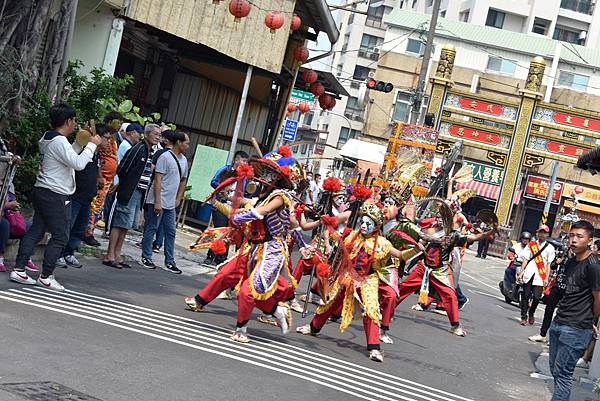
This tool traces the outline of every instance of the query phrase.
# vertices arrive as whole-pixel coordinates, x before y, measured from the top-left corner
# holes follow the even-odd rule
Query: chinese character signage
[[[548,193],[548,189],[550,180],[544,177],[529,175],[527,179],[526,187],[523,196],[531,199],[535,199],[545,201]],[[558,204],[560,200],[563,190],[564,184],[558,180],[555,184],[552,196],[552,203]]]
[[[600,191],[586,187],[582,187],[584,191],[576,195],[578,198],[588,202],[595,203],[600,203]],[[570,196],[575,193],[575,184],[571,184],[567,183],[565,187],[563,192],[565,196]]]
[[[554,112],[553,118],[555,123],[560,124],[567,125],[583,129],[587,129],[595,131],[600,132],[600,121],[596,120],[569,114],[564,113]]]
[[[485,102],[478,100],[466,98],[460,98],[460,104],[461,108],[480,112],[488,114],[500,116],[503,111],[503,107],[499,105]]]
[[[546,145],[546,147],[549,152],[577,158],[585,153],[588,149],[573,145],[564,144],[559,142],[553,141],[549,141]]]
[[[498,186],[502,184],[504,172],[502,168],[495,167],[488,165],[480,163],[469,161],[465,161],[465,164],[472,167],[473,171],[473,180],[476,181]]]
[[[501,136],[497,134],[479,130],[474,129],[457,125],[451,125],[448,129],[448,133],[452,136],[457,138],[466,139],[490,145],[499,145],[501,142]]]

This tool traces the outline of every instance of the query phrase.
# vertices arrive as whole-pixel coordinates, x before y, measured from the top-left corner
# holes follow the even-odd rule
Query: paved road
[[[235,302],[216,299],[207,313],[195,313],[183,310],[183,297],[192,294],[208,280],[208,275],[176,276],[162,270],[150,271],[137,267],[130,270],[116,271],[102,266],[97,259],[85,258],[85,268],[57,271],[68,292],[59,293],[9,283],[7,274],[0,275],[0,336],[5,339],[0,366],[0,400],[27,400],[18,394],[41,392],[37,387],[59,392],[78,392],[80,400],[258,400],[282,399],[297,400],[338,400],[359,399],[382,400],[470,401],[545,400],[548,394],[544,382],[529,378],[541,347],[527,342],[527,336],[536,332],[536,328],[518,326],[518,309],[503,302],[496,287],[505,262],[483,261],[468,255],[461,280],[470,302],[460,316],[469,336],[460,338],[449,335],[447,318],[432,313],[411,311],[410,306],[417,300],[415,295],[399,306],[391,331],[396,344],[385,346],[385,363],[379,364],[367,360],[361,323],[357,321],[345,334],[340,334],[337,324],[328,324],[319,337],[305,337],[295,333],[282,338],[277,328],[251,322],[248,330],[253,341],[248,345],[233,343],[228,338],[235,323]],[[38,385],[39,381],[56,383],[53,387]],[[294,325],[305,323],[296,313]]]

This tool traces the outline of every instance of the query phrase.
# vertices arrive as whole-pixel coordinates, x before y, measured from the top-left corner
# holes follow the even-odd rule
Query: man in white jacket
[[[537,232],[537,240],[529,242],[522,254],[522,263],[520,270],[517,274],[517,280],[523,284],[523,291],[521,299],[521,325],[533,325],[535,322],[534,314],[541,298],[546,279],[550,271],[550,266],[555,258],[555,249],[546,239],[550,233],[550,228],[546,225],[541,225]],[[540,273],[544,271],[545,278]],[[529,301],[531,297],[531,304]]]
[[[87,164],[92,161],[97,145],[101,143],[101,138],[97,135],[92,136],[80,155],[75,151],[66,138],[74,131],[76,125],[75,110],[66,104],[62,103],[52,107],[50,111],[50,119],[53,130],[46,132],[39,142],[41,159],[38,175],[31,194],[34,211],[33,222],[31,227],[20,242],[15,266],[10,275],[10,280],[23,284],[38,285],[52,290],[63,291],[64,287],[56,281],[53,274],[57,260],[60,256],[69,238],[70,218],[71,207],[69,198],[75,191],[75,170],[79,171],[84,169]],[[51,233],[51,238],[45,249],[42,271],[37,282],[26,274],[26,264],[33,252],[36,244],[40,241],[47,230]]]

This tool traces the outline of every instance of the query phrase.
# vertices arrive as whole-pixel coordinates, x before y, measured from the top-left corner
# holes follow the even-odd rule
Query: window
[[[368,26],[383,28],[383,19],[385,8],[386,7],[382,5],[378,7],[368,7],[367,12],[367,16],[365,24]]]
[[[347,111],[348,109],[353,110],[361,110],[361,108],[358,103],[358,99],[359,98],[350,96],[348,99],[346,107]]]
[[[366,34],[363,34],[361,42],[360,49],[361,51],[369,53],[373,53],[375,48],[382,44],[383,43],[383,39],[379,37]]]
[[[357,65],[354,70],[353,77],[354,79],[359,80],[366,80],[369,76],[369,75],[372,70],[366,67],[361,66]]]
[[[353,24],[354,18],[355,13],[354,15],[354,13],[350,13],[350,15],[348,19],[348,25],[349,25]]]
[[[414,39],[409,38],[407,42],[407,47],[406,51],[410,53],[412,53],[420,55],[424,54],[424,50],[425,46],[420,40]]]
[[[466,10],[459,13],[459,21],[465,22],[469,22],[470,10]]]
[[[430,7],[434,6],[433,5],[433,1],[435,0],[427,0],[427,5],[425,6]]]
[[[304,113],[304,117],[303,124],[311,127],[314,116],[314,111],[313,113],[312,111],[305,114]]]
[[[590,0],[561,0],[560,8],[566,9],[590,15],[592,15],[593,11],[593,2]]]
[[[406,92],[400,92],[400,90],[397,94],[392,116],[394,121],[408,122],[410,114],[412,102],[411,101],[411,94]]]
[[[561,70],[560,72],[558,85],[568,87],[572,89],[581,91],[585,91],[588,85],[589,76],[587,76],[570,72]]]
[[[486,26],[489,26],[502,29],[504,23],[505,13],[493,9],[489,9],[486,21]]]
[[[337,148],[341,147],[344,144],[350,139],[356,138],[359,135],[360,131],[352,129],[352,130],[346,127],[341,127],[340,131]]]
[[[547,34],[550,23],[550,21],[536,17],[533,25],[532,32],[543,35]]]
[[[444,10],[440,12],[440,16],[441,18],[445,18],[446,14],[446,10]]]
[[[516,61],[508,60],[497,57],[489,56],[488,62],[486,70],[508,75],[513,75],[515,71],[517,65]]]
[[[570,30],[564,27],[557,25],[554,31],[553,39],[566,42],[573,43],[579,43],[579,32]]]

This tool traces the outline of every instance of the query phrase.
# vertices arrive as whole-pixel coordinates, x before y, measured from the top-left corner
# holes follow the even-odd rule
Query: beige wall
[[[233,58],[274,73],[280,73],[289,36],[291,17],[295,4],[295,0],[253,0],[249,15],[238,23],[234,22],[234,17],[229,13],[227,1],[221,1],[218,5],[209,0],[200,1],[180,0],[133,0],[127,11],[128,17],[190,41],[205,45]],[[263,22],[266,14],[264,10],[278,10],[284,15],[285,21],[284,26],[272,34]]]

